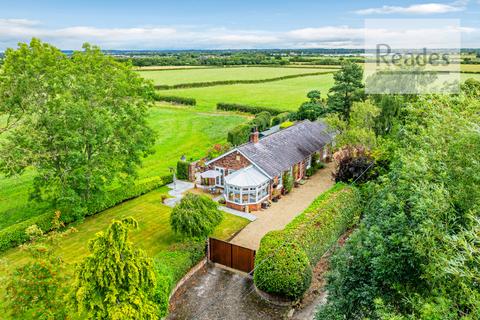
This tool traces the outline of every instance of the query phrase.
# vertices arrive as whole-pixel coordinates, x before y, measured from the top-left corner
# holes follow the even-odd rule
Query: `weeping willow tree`
[[[155,286],[155,276],[152,261],[143,250],[134,247],[128,238],[128,230],[139,227],[137,221],[130,217],[120,221],[114,220],[106,232],[97,233],[96,237],[89,242],[89,250],[91,254],[82,261],[75,272],[75,279],[70,299],[73,309],[83,317],[91,319],[157,319],[157,308],[153,301]]]

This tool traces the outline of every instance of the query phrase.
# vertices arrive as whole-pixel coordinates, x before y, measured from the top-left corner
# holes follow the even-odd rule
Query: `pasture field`
[[[474,72],[480,72],[480,64],[462,64],[461,67],[461,71]]]
[[[280,110],[291,111],[297,110],[301,103],[307,100],[306,95],[309,91],[316,89],[321,91],[322,95],[326,96],[328,91],[334,83],[333,74],[320,75],[297,78],[257,84],[245,84],[223,85],[210,87],[198,88],[175,89],[159,92],[174,96],[178,96],[194,98],[198,101],[195,108],[207,111],[215,110],[217,102],[246,104],[250,105],[274,107]]]
[[[172,232],[169,221],[171,210],[172,209],[162,204],[161,196],[167,192],[167,187],[163,187],[144,195],[116,206],[96,215],[88,217],[82,223],[78,223],[75,227],[77,231],[66,235],[59,243],[54,251],[70,265],[78,262],[88,254],[88,240],[92,239],[96,233],[106,229],[110,224],[113,219],[122,219],[130,216],[136,219],[139,224],[139,229],[130,232],[130,237],[133,243],[142,248],[152,257],[161,251],[166,249],[173,244],[183,240]],[[221,223],[215,230],[213,234],[214,237],[226,240],[249,223],[247,219],[242,218],[229,214],[225,214],[224,219]],[[16,266],[28,261],[29,257],[27,253],[18,248],[13,248],[2,254],[1,258],[6,259],[9,265]]]
[[[175,166],[179,158],[184,154],[188,157],[201,157],[213,144],[226,141],[227,130],[245,121],[245,117],[223,113],[205,113],[186,108],[172,108],[165,104],[159,104],[150,110],[149,124],[157,131],[157,140],[154,147],[155,153],[144,160],[139,172],[140,179],[169,173],[169,167]],[[33,172],[28,172],[20,177],[7,178],[0,175],[0,229],[42,213],[46,211],[46,206],[38,205],[27,200],[32,183]]]
[[[335,68],[326,69],[320,68],[265,67],[226,67],[224,68],[198,68],[169,70],[139,71],[142,77],[152,80],[155,85],[173,85],[183,83],[191,83],[235,80],[256,80],[273,78],[291,75],[304,74],[310,73],[334,71]]]

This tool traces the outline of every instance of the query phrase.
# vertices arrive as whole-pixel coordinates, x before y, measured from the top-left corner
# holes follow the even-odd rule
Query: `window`
[[[309,169],[311,166],[312,160],[312,156],[310,155],[307,159],[307,164],[306,168]]]
[[[225,190],[225,196],[228,201],[239,204],[250,204],[257,203],[267,197],[269,193],[269,189],[270,183],[268,180],[267,182],[263,184],[256,187],[245,187],[241,188],[236,186],[230,185],[226,185]]]

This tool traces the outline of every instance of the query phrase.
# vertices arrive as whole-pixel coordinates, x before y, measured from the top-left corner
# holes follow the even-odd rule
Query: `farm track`
[[[265,79],[249,80],[224,80],[204,82],[184,83],[177,84],[171,85],[155,85],[156,90],[168,90],[181,89],[194,88],[209,87],[225,85],[244,84],[251,84],[271,82],[279,81],[297,78],[327,74],[332,74],[337,71],[323,71],[321,72],[317,72],[297,74],[290,75],[278,77],[269,78]]]

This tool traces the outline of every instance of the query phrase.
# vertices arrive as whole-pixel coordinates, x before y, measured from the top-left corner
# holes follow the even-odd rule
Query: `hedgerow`
[[[163,101],[172,103],[185,105],[194,106],[196,105],[196,99],[192,98],[176,96],[168,96],[158,95],[159,94],[155,95],[155,100],[158,101]]]
[[[87,212],[84,216],[89,216],[114,206],[124,201],[137,197],[166,184],[171,183],[172,179],[171,175],[160,177],[154,177],[136,184],[118,188],[109,192],[101,199],[89,205]],[[51,211],[10,226],[4,229],[0,230],[0,252],[4,251],[10,248],[14,247],[27,241],[28,237],[24,230],[35,223],[42,231],[47,232],[51,230],[54,213],[55,212]],[[62,216],[62,222],[67,223],[73,222],[73,217],[69,216]]]
[[[273,117],[271,123],[272,126],[278,125],[290,119],[290,112],[283,112]]]
[[[270,232],[262,238],[255,262],[256,267],[254,275],[254,281],[256,286],[265,292],[294,300],[300,298],[309,287],[312,275],[312,269],[324,254],[335,242],[343,232],[354,225],[358,220],[361,208],[359,192],[354,187],[350,187],[343,184],[337,184],[313,201],[311,205],[291,222],[281,231]]]
[[[205,243],[202,241],[193,241],[176,245],[168,250],[160,253],[154,257],[154,267],[156,275],[156,282],[155,300],[159,307],[159,317],[161,318],[166,316],[168,312],[170,294],[179,280],[194,266],[205,256]]]
[[[254,119],[250,122],[251,125],[256,127],[259,131],[263,131],[269,128],[271,123],[271,115],[269,112],[263,111],[259,113],[258,113]]]
[[[312,76],[333,73],[332,71],[323,71],[319,72],[289,75],[278,77],[262,79],[238,80],[224,80],[203,82],[183,83],[176,84],[172,85],[156,85],[155,88],[159,90],[179,89],[190,88],[194,88],[214,86],[224,85],[245,84],[250,84],[271,82],[284,80],[302,77]]]
[[[254,114],[257,114],[261,112],[266,111],[270,113],[272,115],[277,115],[284,112],[273,107],[256,106],[244,105],[232,103],[225,103],[219,102],[221,103],[217,103],[217,110],[232,111],[236,111]]]
[[[250,124],[242,124],[236,127],[235,127],[228,132],[227,137],[227,141],[233,145],[234,146],[236,146],[244,143],[248,141],[251,133],[252,127]]]

